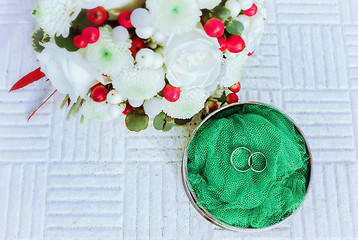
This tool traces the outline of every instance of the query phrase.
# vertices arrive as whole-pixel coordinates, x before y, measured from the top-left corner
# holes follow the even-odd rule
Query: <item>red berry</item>
[[[233,93],[237,93],[241,90],[241,86],[240,82],[237,82],[237,83],[230,87],[229,90],[233,92]]]
[[[232,93],[228,94],[228,95],[226,99],[227,103],[230,104],[238,102],[239,99],[238,98],[237,94],[233,93]]]
[[[163,90],[163,94],[164,98],[170,102],[175,102],[180,98],[181,90],[179,87],[175,87],[169,84],[165,86]]]
[[[106,101],[107,97],[107,96],[109,92],[105,87],[101,86],[96,86],[96,87],[92,89],[92,93],[91,96],[93,100],[93,101],[98,102],[102,102]]]
[[[246,45],[244,41],[241,36],[235,35],[231,35],[228,40],[228,44],[227,48],[229,52],[233,53],[237,53],[241,52],[245,49]]]
[[[118,23],[122,26],[128,29],[129,28],[133,28],[133,26],[130,19],[132,12],[130,11],[124,11],[120,13],[118,19]]]
[[[82,35],[87,43],[92,44],[98,41],[98,40],[100,36],[100,32],[98,28],[93,27],[89,27],[85,29],[84,29],[82,33]]]
[[[108,16],[107,12],[105,9],[105,8],[99,6],[99,7],[92,9],[88,10],[87,15],[88,20],[95,25],[101,25],[107,20]]]
[[[211,18],[213,19],[208,20],[204,27],[204,29],[208,36],[218,38],[224,35],[225,26],[223,22],[219,19],[215,18]]]
[[[208,101],[207,104],[207,108],[208,106],[209,113],[211,113],[217,110],[218,108],[218,103],[214,101]]]
[[[256,14],[258,10],[257,5],[254,3],[250,8],[244,11],[244,13],[245,15],[250,17],[256,15]]]
[[[124,115],[127,115],[132,109],[133,111],[133,108],[127,101],[126,106],[126,107],[124,111],[123,112]]]
[[[131,53],[132,51],[132,56],[135,57],[138,52],[142,49],[146,47],[146,46],[143,40],[137,37],[134,37],[132,40],[132,45],[130,49]]]
[[[97,83],[97,84],[91,87],[91,91],[92,93],[93,89],[97,87],[98,86],[102,86],[102,84],[101,83]]]
[[[227,48],[227,41],[224,37],[220,37],[219,39],[218,37],[218,41],[220,46],[220,50],[224,52]]]
[[[78,35],[74,37],[73,42],[74,45],[79,48],[86,48],[88,44],[84,37],[82,35]]]

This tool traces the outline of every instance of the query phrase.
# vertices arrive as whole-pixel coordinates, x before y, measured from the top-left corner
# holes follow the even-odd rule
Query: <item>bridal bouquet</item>
[[[38,0],[38,5],[32,12],[40,27],[32,34],[32,43],[41,67],[25,76],[12,87],[11,91],[22,88],[29,84],[44,78],[49,79],[56,90],[49,96],[59,92],[65,95],[61,108],[68,107],[68,118],[80,114],[82,120],[108,121],[123,117],[128,129],[138,132],[147,128],[149,121],[153,119],[154,127],[158,130],[168,131],[176,124],[183,124],[190,121],[197,114],[206,115],[215,110],[221,105],[238,101],[237,93],[240,89],[240,81],[246,69],[248,59],[258,47],[263,34],[263,28],[266,15],[262,0],[98,0]],[[224,94],[214,95],[219,90]]]

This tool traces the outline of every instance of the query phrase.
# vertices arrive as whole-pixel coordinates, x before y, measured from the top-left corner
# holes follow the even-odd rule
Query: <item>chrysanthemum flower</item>
[[[221,3],[221,0],[198,0],[199,7],[202,9],[206,8],[207,9],[212,9],[214,8]]]
[[[34,14],[40,27],[47,33],[51,36],[59,36],[61,35],[66,38],[69,34],[70,24],[78,15],[81,9],[77,7],[77,6],[73,0],[39,0],[37,8],[34,10]]]
[[[172,34],[178,34],[191,31],[195,28],[200,19],[201,13],[200,8],[197,2],[193,0],[147,0],[146,4],[152,16],[152,19],[154,26],[157,26],[158,30],[162,33],[167,35]]]
[[[110,76],[117,75],[123,69],[132,67],[134,63],[133,62],[134,60],[129,49],[131,46],[131,42],[115,43],[113,40],[111,32],[111,28],[108,26],[104,26],[106,27],[100,28],[100,36],[99,40],[95,43],[88,46],[87,49],[86,57],[89,62],[102,73]]]
[[[197,88],[193,88],[193,89],[182,91],[179,100],[175,102],[170,102],[166,100],[164,100],[164,106],[163,111],[173,118],[184,119],[189,119],[202,110],[204,107],[205,102],[207,98],[206,93],[204,89]]]
[[[149,99],[155,96],[158,92],[162,90],[165,85],[164,76],[164,72],[162,68],[158,70],[149,69],[143,68],[136,67],[129,69],[125,69],[118,74],[112,77],[113,83],[114,88],[119,92],[119,94],[128,99],[135,100],[144,100]]]
[[[122,7],[129,4],[129,3],[135,4],[139,6],[136,7],[139,7],[142,3],[143,5],[144,0],[138,0],[134,3],[133,2],[133,0],[75,0],[80,7],[82,8],[91,9],[96,7],[101,6],[108,10],[110,9]]]
[[[227,57],[223,62],[223,66],[224,76],[219,79],[219,84],[224,87],[229,87],[240,81],[245,73],[247,66],[248,56],[246,51],[243,52],[234,56]]]

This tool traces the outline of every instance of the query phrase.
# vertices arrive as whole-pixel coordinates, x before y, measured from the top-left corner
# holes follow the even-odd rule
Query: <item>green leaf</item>
[[[203,26],[205,25],[207,21],[211,19],[213,17],[213,13],[210,10],[206,9],[202,9],[202,13],[201,20]]]
[[[76,102],[74,111],[73,112],[73,116],[77,115],[77,114],[85,101],[86,100],[82,99],[79,97],[77,102]]]
[[[167,120],[165,126],[163,130],[164,132],[168,132],[174,127],[175,123],[174,119],[170,120]]]
[[[236,35],[241,36],[242,33],[244,29],[244,27],[242,23],[236,20],[232,20],[227,24],[226,31],[229,33],[233,35]]]
[[[153,122],[154,128],[157,130],[166,132],[171,130],[174,127],[175,123],[174,119],[173,119],[169,117],[163,112],[162,112],[156,116]]]
[[[70,109],[67,116],[67,120],[70,120],[73,112],[74,110],[75,103],[74,105],[73,103],[73,105]]]
[[[68,93],[61,104],[60,108],[63,109],[65,105],[68,101],[69,97]]]
[[[65,38],[61,36],[55,36],[55,41],[58,47],[59,46],[61,48],[65,48],[66,50],[70,52],[74,52],[80,49],[74,45],[73,42],[73,37],[70,35],[69,37]]]
[[[218,100],[219,102],[224,103],[226,102],[227,95],[226,95],[225,91],[224,91],[221,96]]]
[[[85,28],[90,27],[97,27],[97,26],[93,24],[88,20],[87,15],[87,10],[82,10],[75,20],[71,23],[72,27],[76,29],[78,31],[82,32]]]
[[[163,46],[159,46],[159,45],[155,48],[154,52],[158,53],[162,53],[164,49],[164,47]]]
[[[163,130],[164,128],[166,116],[167,115],[163,112],[160,113],[154,118],[153,125],[156,130]]]
[[[232,12],[228,9],[220,5],[219,5],[213,9],[214,18],[215,17],[219,19],[223,22],[224,22],[230,17],[231,13]]]
[[[68,121],[71,117],[72,116],[76,116],[79,111],[81,107],[85,101],[84,99],[81,99],[81,97],[78,97],[77,102],[73,104],[69,111],[67,118]]]
[[[32,34],[31,39],[33,49],[37,52],[40,53],[42,52],[44,48],[41,44],[41,43],[45,43],[50,41],[50,36],[46,33],[44,32],[42,28],[38,28],[40,29],[36,29]]]
[[[85,119],[84,115],[82,115],[81,118],[80,123],[83,124]]]
[[[127,115],[125,121],[127,127],[130,131],[139,132],[148,128],[149,118],[142,109],[133,109],[135,110],[131,110]]]

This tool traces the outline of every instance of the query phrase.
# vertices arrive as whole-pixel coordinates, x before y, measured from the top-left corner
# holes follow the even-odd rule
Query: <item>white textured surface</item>
[[[0,195],[0,239],[12,240],[17,239],[65,239],[106,239],[242,239],[246,238],[269,239],[358,239],[358,167],[357,163],[358,121],[358,2],[354,0],[267,0],[268,20],[262,46],[250,66],[241,94],[241,100],[257,100],[273,104],[289,113],[299,124],[307,136],[312,148],[314,158],[313,187],[303,208],[288,222],[277,229],[260,234],[242,234],[219,229],[202,219],[190,205],[184,193],[180,176],[180,162],[188,136],[193,127],[178,127],[170,133],[161,133],[151,130],[138,134],[128,132],[121,121],[104,124],[89,122],[79,125],[79,119],[65,121],[66,113],[58,108],[61,95],[56,97],[27,125],[26,118],[50,92],[49,84],[42,82],[20,91],[9,94],[8,90],[15,81],[38,66],[28,39],[35,24],[29,13],[35,4],[35,0],[0,0]]]

